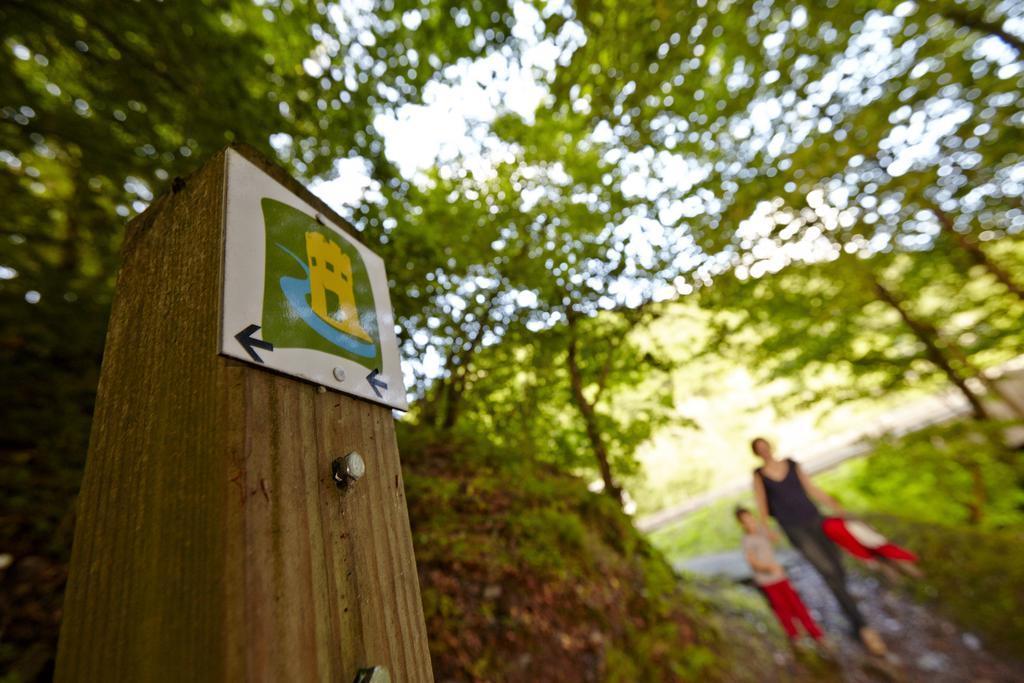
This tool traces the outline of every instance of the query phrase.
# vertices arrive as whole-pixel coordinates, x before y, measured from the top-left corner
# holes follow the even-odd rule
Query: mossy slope
[[[705,680],[716,674],[715,632],[701,628],[703,603],[685,591],[665,560],[633,528],[629,520],[608,497],[588,491],[583,481],[513,455],[490,452],[481,444],[424,445],[405,438],[402,445],[407,492],[435,675],[438,681],[664,681]]]

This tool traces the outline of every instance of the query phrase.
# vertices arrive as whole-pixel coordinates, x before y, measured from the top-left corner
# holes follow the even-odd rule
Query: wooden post
[[[392,414],[388,408],[218,355],[225,215],[226,149],[129,224],[107,339],[86,469],[78,504],[78,517],[57,660],[56,681],[325,681],[349,683],[361,667],[385,666],[395,682],[432,681],[429,655]],[[248,147],[233,148],[335,224],[347,225],[322,202]],[[344,492],[332,480],[332,462],[355,449],[366,462],[366,475]]]

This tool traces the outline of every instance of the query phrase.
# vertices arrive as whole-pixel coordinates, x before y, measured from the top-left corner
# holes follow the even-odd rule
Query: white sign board
[[[401,410],[408,408],[383,260],[236,151],[227,150],[224,275],[220,350],[223,354]]]

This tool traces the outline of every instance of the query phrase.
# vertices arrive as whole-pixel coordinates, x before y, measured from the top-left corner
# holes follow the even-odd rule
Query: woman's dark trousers
[[[790,542],[819,573],[837,600],[843,612],[853,627],[853,631],[856,635],[866,623],[855,600],[847,589],[845,573],[838,550],[832,542],[823,532],[820,521],[807,524],[795,525],[785,525],[783,529]]]

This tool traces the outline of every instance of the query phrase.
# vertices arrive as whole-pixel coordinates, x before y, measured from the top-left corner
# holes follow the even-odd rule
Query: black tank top
[[[817,508],[808,496],[800,480],[797,470],[797,463],[787,458],[788,468],[786,476],[780,481],[776,481],[764,475],[762,467],[755,470],[764,484],[769,512],[783,527],[790,526],[802,526],[811,523],[820,523],[822,518]]]

